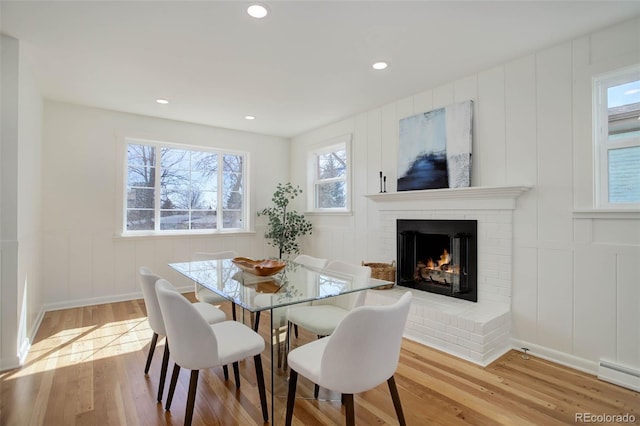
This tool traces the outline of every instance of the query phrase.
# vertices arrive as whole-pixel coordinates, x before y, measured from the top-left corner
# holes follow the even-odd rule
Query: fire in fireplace
[[[472,301],[477,303],[477,221],[471,220],[410,220],[398,219],[397,224],[397,242],[398,254],[397,281],[398,285]]]

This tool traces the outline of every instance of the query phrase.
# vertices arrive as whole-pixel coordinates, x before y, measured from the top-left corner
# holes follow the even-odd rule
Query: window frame
[[[594,208],[605,210],[635,210],[640,209],[640,203],[610,203],[609,198],[609,151],[622,148],[640,147],[640,136],[621,137],[611,141],[609,135],[608,96],[607,92],[608,88],[633,81],[640,80],[640,64],[593,77],[593,94],[594,152]]]
[[[340,214],[351,213],[352,185],[352,166],[351,143],[351,135],[347,134],[323,142],[310,147],[307,156],[307,213],[326,214]],[[346,155],[346,170],[344,178],[335,178],[319,180],[317,174],[317,159],[319,155],[337,151],[344,148]],[[316,202],[317,198],[315,189],[318,183],[323,183],[338,182],[344,180],[346,189],[345,198],[345,206],[333,208],[320,208],[316,206]]]
[[[206,235],[250,232],[249,213],[249,164],[250,156],[249,152],[206,146],[163,141],[128,136],[123,138],[121,161],[122,173],[122,183],[119,187],[121,192],[119,199],[121,204],[119,234],[124,237],[153,236]],[[161,214],[162,190],[160,182],[162,172],[160,151],[165,148],[201,152],[208,152],[216,154],[218,162],[217,179],[218,186],[217,199],[218,211],[222,211],[223,201],[223,155],[230,155],[243,157],[242,178],[243,182],[242,201],[243,208],[241,214],[242,227],[234,228],[220,228],[223,224],[223,214],[216,214],[216,229],[160,229],[161,223],[160,218]],[[152,146],[156,149],[156,169],[154,187],[154,229],[144,230],[127,230],[128,165],[128,148],[129,144]]]

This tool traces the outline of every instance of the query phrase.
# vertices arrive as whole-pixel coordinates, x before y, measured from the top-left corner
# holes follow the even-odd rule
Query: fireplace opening
[[[410,220],[398,219],[397,224],[397,263],[397,285],[477,302],[477,221],[471,220]]]

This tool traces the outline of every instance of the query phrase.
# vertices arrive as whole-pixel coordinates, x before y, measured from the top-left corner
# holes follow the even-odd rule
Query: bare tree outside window
[[[138,144],[129,144],[127,160],[128,166],[126,212],[126,231],[150,230],[154,231],[195,230],[243,228],[244,208],[243,195],[244,172],[243,167],[244,155],[240,154],[236,155],[177,148]],[[160,176],[156,183],[156,175],[159,171]]]
[[[127,161],[128,165],[127,176],[127,207],[126,230],[150,230],[154,229],[155,181],[155,175],[156,171],[155,162],[156,151],[154,147],[150,146],[129,144],[128,148]]]
[[[337,145],[331,146],[319,151],[312,153],[314,173],[313,190],[313,209],[346,209],[348,189],[347,187],[348,163],[346,144],[342,143]]]

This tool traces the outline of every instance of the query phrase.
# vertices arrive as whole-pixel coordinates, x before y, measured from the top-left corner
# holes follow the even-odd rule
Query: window
[[[601,208],[640,208],[640,65],[597,78],[595,82],[595,125],[596,205]]]
[[[350,202],[350,168],[349,137],[343,137],[325,144],[321,148],[309,152],[308,204],[309,211],[336,212],[344,212],[349,210]]]
[[[243,230],[245,226],[245,180],[246,154],[228,153],[215,150],[193,149],[143,141],[128,140],[127,147],[126,195],[124,214],[125,232],[170,232],[174,231],[199,232],[217,230]]]

